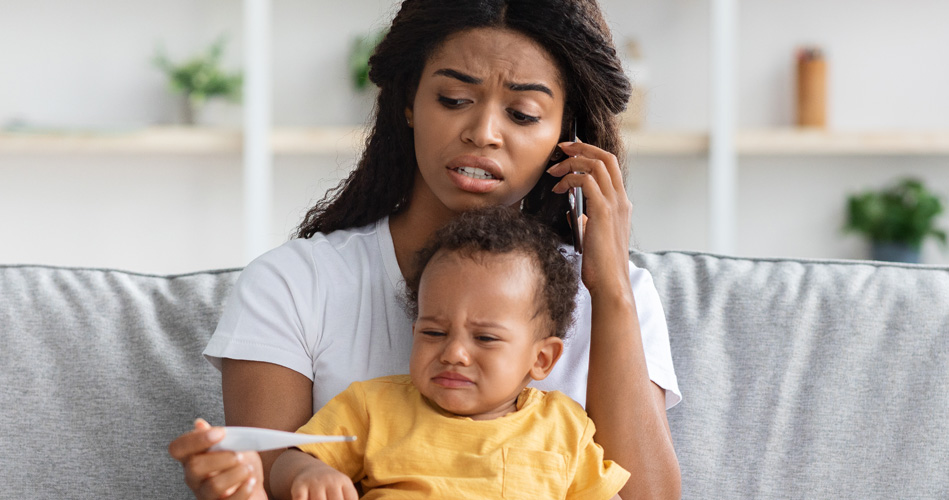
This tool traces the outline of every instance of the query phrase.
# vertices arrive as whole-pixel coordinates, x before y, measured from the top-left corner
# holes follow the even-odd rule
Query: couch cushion
[[[683,402],[668,413],[682,470],[684,498],[744,499],[749,498],[949,498],[949,329],[949,268],[852,262],[730,258],[704,254],[669,252],[632,255],[637,264],[650,270],[663,300]],[[201,415],[217,425],[223,423],[219,374],[200,356],[238,272],[231,270],[162,277],[115,271],[0,265],[0,456],[5,498],[190,498],[178,464],[166,454],[167,443]]]
[[[652,272],[668,318],[673,357],[684,401],[668,413],[683,475],[684,498],[742,499],[747,498],[949,498],[949,268],[842,261],[745,259],[676,252],[633,255],[635,261]]]
[[[223,302],[238,273],[231,270],[162,277],[107,270],[73,269],[33,266],[0,266],[0,430],[0,465],[4,481],[3,498],[187,498],[192,495],[183,483],[180,465],[166,453],[171,438],[190,428],[198,415],[215,424],[224,424],[219,373],[200,355],[217,322]]]

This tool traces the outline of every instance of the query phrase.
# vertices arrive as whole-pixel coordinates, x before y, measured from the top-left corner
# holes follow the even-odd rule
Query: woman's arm
[[[619,165],[615,156],[594,146],[581,143],[567,143],[560,145],[570,157],[551,169],[550,174],[564,177],[553,190],[562,194],[570,187],[582,187],[587,201],[587,222],[585,228],[582,278],[591,295],[592,315],[590,357],[586,409],[598,428],[596,440],[604,449],[606,455],[633,474],[620,494],[624,499],[647,498],[679,498],[681,486],[680,473],[666,416],[664,391],[649,379],[634,297],[629,279],[628,246],[632,206],[627,197]]]
[[[613,459],[633,475],[621,492],[622,498],[679,498],[681,479],[665,411],[665,391],[649,380],[633,299],[593,297],[593,318],[587,396],[587,411],[597,426],[597,440],[604,448],[606,458]]]
[[[293,370],[279,365],[262,362],[224,359],[222,369],[222,385],[226,425],[261,427],[294,432],[306,423],[313,415],[312,398],[313,384],[307,377]],[[260,453],[261,471],[265,492],[270,493],[269,479],[271,466],[284,450],[275,450]]]

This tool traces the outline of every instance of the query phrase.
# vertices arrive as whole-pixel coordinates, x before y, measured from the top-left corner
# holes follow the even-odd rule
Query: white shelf
[[[160,154],[242,154],[244,135],[239,129],[194,127],[151,127],[136,130],[119,132],[69,132],[0,132],[0,153],[119,154],[153,153]],[[359,127],[329,127],[325,128],[277,128],[270,137],[274,154],[322,154],[352,153],[358,150],[364,140],[364,132]]]
[[[743,131],[739,133],[736,142],[739,153],[745,155],[886,155],[949,155],[949,130],[893,131],[842,131],[788,128],[787,129]]]
[[[154,127],[125,132],[0,132],[0,154],[22,153],[27,154],[53,153],[66,154],[242,154],[243,133],[238,129],[193,127]],[[909,131],[830,131],[787,128],[738,131],[736,138],[736,150],[741,155],[770,155],[793,156],[826,155],[949,155],[949,130]],[[366,138],[364,128],[343,127],[275,128],[271,137],[273,152],[278,155],[320,155],[355,154],[362,148]],[[681,131],[623,130],[623,136],[630,156],[652,156],[705,155],[709,150],[709,133],[694,131]]]
[[[91,131],[19,132],[0,132],[0,153],[27,153],[112,154],[163,153],[184,154],[239,153],[242,147],[242,133],[236,130],[188,127],[155,127],[135,130],[107,132]]]
[[[708,153],[709,147],[709,134],[705,132],[691,131],[663,131],[641,130],[623,130],[623,137],[629,157],[644,156],[683,155],[704,155]]]

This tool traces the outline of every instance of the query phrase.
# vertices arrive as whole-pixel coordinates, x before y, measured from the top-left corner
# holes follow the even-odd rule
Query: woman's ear
[[[549,162],[558,162],[564,160],[567,156],[559,146],[555,145],[553,150],[549,157]]]
[[[563,350],[563,341],[559,338],[550,336],[536,342],[536,359],[529,373],[532,379],[537,380],[542,380],[546,378],[552,370],[562,354]]]
[[[409,128],[413,128],[413,112],[411,108],[410,107],[406,107],[404,112],[406,120],[406,122],[409,127]]]

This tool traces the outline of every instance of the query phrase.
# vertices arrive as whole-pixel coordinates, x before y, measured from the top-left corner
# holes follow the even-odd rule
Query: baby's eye
[[[526,125],[532,124],[538,122],[540,118],[536,116],[528,115],[519,111],[513,109],[509,109],[508,112],[512,119],[514,121],[519,124]]]
[[[466,99],[456,99],[440,95],[439,94],[438,101],[444,106],[450,109],[454,109],[460,107],[466,103]]]
[[[476,339],[481,342],[491,342],[499,340],[498,338],[491,336],[484,335],[480,336],[477,336]]]
[[[421,333],[426,336],[435,337],[441,337],[446,336],[444,332],[429,330],[423,330]]]

